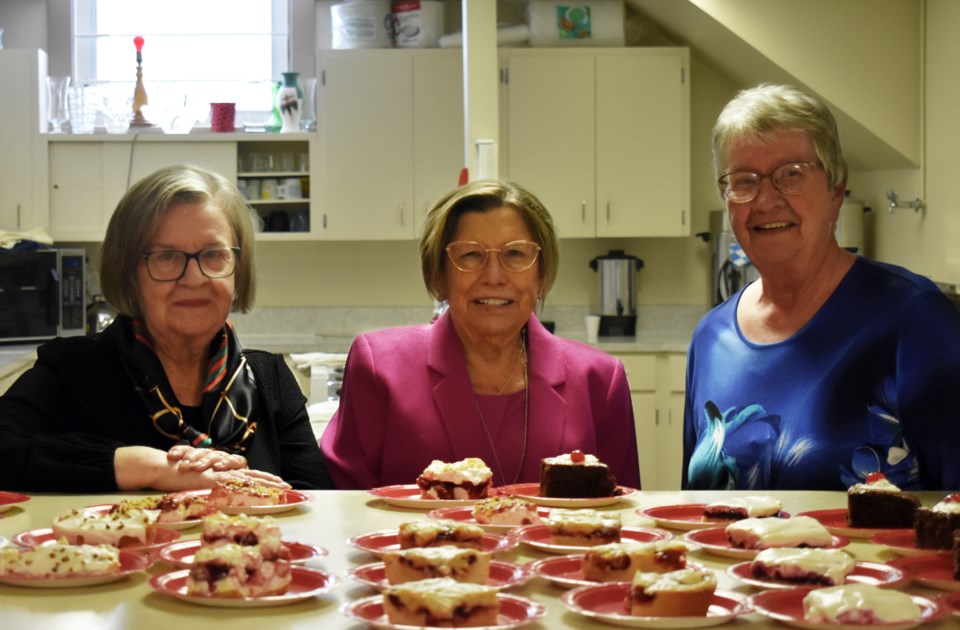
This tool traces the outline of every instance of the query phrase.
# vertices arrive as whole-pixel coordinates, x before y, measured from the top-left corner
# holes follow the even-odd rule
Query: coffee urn
[[[608,254],[594,258],[589,264],[593,270],[599,272],[600,280],[600,304],[599,308],[600,322],[599,335],[608,337],[613,336],[635,336],[637,319],[636,302],[637,271],[644,266],[643,261],[637,257],[625,254],[623,250],[611,250]]]

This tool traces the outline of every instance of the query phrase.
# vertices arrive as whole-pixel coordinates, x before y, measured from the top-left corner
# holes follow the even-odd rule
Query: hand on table
[[[210,488],[220,481],[232,478],[247,479],[266,486],[288,489],[292,487],[280,477],[267,472],[246,468],[246,459],[242,456],[206,449],[179,446],[171,448],[172,453],[144,446],[121,447],[116,450],[114,462],[117,485],[120,490],[137,490],[149,488],[163,492]]]
[[[241,469],[247,468],[247,459],[243,456],[207,448],[196,448],[185,445],[174,445],[167,453],[167,459],[171,462],[178,462],[178,468],[183,471],[193,471],[200,472],[210,469],[222,471]]]

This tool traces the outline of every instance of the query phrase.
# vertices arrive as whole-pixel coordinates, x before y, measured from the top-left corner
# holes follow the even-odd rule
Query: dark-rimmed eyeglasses
[[[238,259],[241,251],[239,247],[218,247],[205,249],[190,253],[179,250],[160,250],[143,254],[149,276],[156,281],[176,281],[182,278],[191,259],[196,260],[202,274],[207,277],[215,279],[229,277],[235,272]]]
[[[763,174],[747,171],[736,171],[728,173],[717,179],[722,197],[726,200],[738,203],[746,203],[752,201],[758,195],[762,179],[769,178],[777,190],[786,195],[792,196],[801,194],[809,188],[812,172],[816,169],[822,168],[822,164],[818,162],[789,162],[776,167],[772,172]]]
[[[499,248],[484,248],[481,244],[471,241],[460,241],[449,244],[445,249],[453,265],[459,270],[465,272],[472,272],[480,270],[487,264],[489,252],[496,252],[501,265],[509,271],[521,272],[530,268],[537,260],[541,247],[535,243],[523,240],[509,242]]]

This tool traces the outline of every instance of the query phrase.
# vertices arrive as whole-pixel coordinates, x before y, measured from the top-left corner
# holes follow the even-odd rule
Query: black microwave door
[[[0,254],[0,339],[9,338],[35,337],[39,338],[56,336],[58,332],[59,302],[58,298],[59,282],[57,267],[57,252],[53,251],[28,252]]]

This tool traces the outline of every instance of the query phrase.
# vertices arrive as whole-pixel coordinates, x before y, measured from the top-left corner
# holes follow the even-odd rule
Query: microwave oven
[[[46,340],[59,336],[85,335],[86,266],[84,249],[42,249],[30,251],[0,253],[0,342]]]

